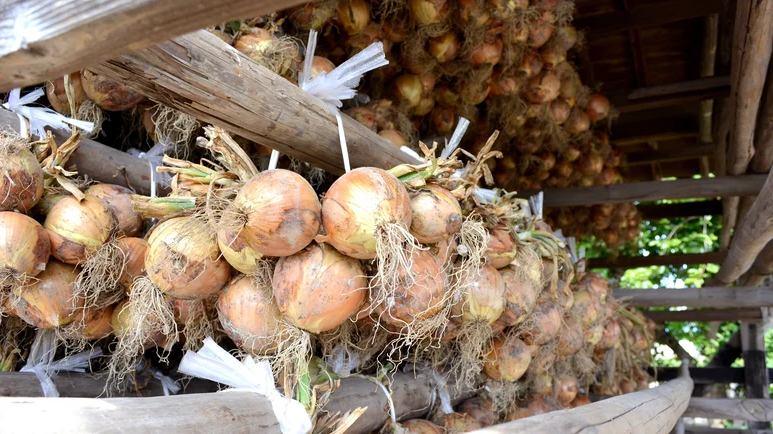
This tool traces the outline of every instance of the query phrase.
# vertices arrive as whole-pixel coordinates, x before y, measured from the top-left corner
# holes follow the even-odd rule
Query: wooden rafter
[[[762,320],[763,316],[762,311],[758,308],[739,308],[717,309],[710,308],[708,309],[700,309],[673,311],[665,311],[661,310],[653,311],[643,311],[643,314],[648,318],[656,322],[689,321],[705,322],[722,321],[739,321],[743,320],[750,321],[757,321]]]
[[[644,220],[654,220],[666,218],[680,218],[697,216],[716,215],[720,215],[722,212],[721,202],[718,200],[707,200],[703,201],[699,201],[682,203],[643,205],[637,205],[639,213]]]
[[[715,147],[711,144],[706,144],[702,145],[681,147],[667,150],[655,149],[648,151],[633,152],[626,154],[624,165],[630,166],[663,162],[698,158],[713,154]]]
[[[672,131],[659,133],[613,139],[612,144],[619,147],[622,147],[654,141],[658,142],[665,141],[695,138],[697,137],[697,133],[692,131]]]
[[[773,306],[773,287],[735,287],[731,288],[719,287],[704,287],[702,288],[683,288],[631,289],[615,289],[613,293],[616,299],[623,299],[629,306],[640,307],[660,307],[683,306],[694,308],[718,308],[761,307]]]
[[[613,258],[588,258],[586,267],[587,269],[602,268],[621,268],[625,269],[652,266],[664,266],[672,265],[676,266],[715,263],[721,263],[725,256],[725,252],[709,252],[711,253],[689,254],[657,255],[641,256],[620,256]]]
[[[722,6],[721,0],[671,0],[668,5],[667,14],[662,5],[655,4],[637,7],[628,10],[597,15],[576,19],[573,24],[579,29],[590,29],[592,36],[596,37],[604,34],[627,30],[657,26],[704,16],[719,12]]]

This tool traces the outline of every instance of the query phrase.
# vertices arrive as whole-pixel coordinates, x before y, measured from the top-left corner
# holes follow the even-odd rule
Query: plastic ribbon
[[[27,106],[45,94],[43,88],[39,88],[21,97],[19,88],[15,88],[10,92],[8,102],[2,104],[2,107],[15,113],[19,117],[20,125],[19,133],[22,138],[27,139],[32,135],[36,135],[41,138],[46,137],[46,133],[45,126],[57,130],[71,131],[71,126],[74,126],[85,131],[91,132],[95,126],[92,122],[80,121],[60,114],[49,108],[41,107],[33,107]]]
[[[441,153],[440,158],[445,159],[449,158],[459,145],[470,124],[469,120],[463,117],[460,117],[456,127],[449,142],[446,145]]]
[[[275,387],[270,365],[267,361],[257,362],[251,357],[247,357],[241,362],[208,337],[204,341],[203,347],[197,352],[189,351],[185,354],[177,371],[188,375],[209,380],[232,387],[231,391],[246,391],[262,395],[270,401],[281,430],[285,434],[306,434],[312,430],[312,422],[304,407],[300,402],[282,395]]]
[[[128,150],[129,154],[148,161],[150,172],[151,197],[153,198],[157,197],[157,186],[160,182],[165,184],[169,182],[170,175],[167,173],[157,173],[156,168],[162,165],[164,154],[169,145],[159,142],[146,152],[139,151],[138,149],[133,148]]]
[[[81,352],[64,358],[63,360],[54,361],[57,346],[56,337],[54,331],[49,329],[38,329],[26,364],[19,372],[34,372],[39,381],[45,397],[59,397],[59,393],[56,386],[51,378],[51,374],[64,371],[69,372],[84,372],[89,365],[91,359],[102,355],[102,350],[98,346],[95,350]]]
[[[160,381],[164,395],[165,396],[170,396],[170,394],[178,394],[181,388],[174,379],[170,377],[165,375],[159,370],[155,367],[150,368],[153,378],[154,378]]]
[[[543,211],[544,193],[541,191],[536,194],[530,197],[528,201],[533,215],[539,219],[542,219]]]
[[[389,64],[385,57],[382,42],[375,42],[337,67],[328,74],[323,71],[317,76],[312,78],[311,71],[317,40],[317,31],[311,30],[309,36],[303,68],[299,78],[299,87],[309,94],[322,100],[330,111],[336,116],[345,170],[347,172],[351,171],[342,119],[339,110],[343,105],[342,101],[354,98],[357,94],[356,88],[365,73],[372,70]]]
[[[410,156],[420,162],[423,162],[424,160],[419,154],[412,149],[406,146],[401,146],[401,151],[406,154]]]
[[[359,354],[345,350],[342,346],[338,345],[332,349],[332,354],[326,361],[326,363],[334,373],[335,373],[341,378],[349,377],[354,370],[359,367],[360,359]]]
[[[454,413],[454,411],[450,395],[448,391],[446,378],[442,376],[437,369],[431,369],[430,374],[430,384],[433,388],[433,393],[436,394],[440,401],[441,405],[441,409],[443,413],[448,414]]]

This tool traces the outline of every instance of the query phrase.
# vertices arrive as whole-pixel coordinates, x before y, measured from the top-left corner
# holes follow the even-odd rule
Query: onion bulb
[[[577,395],[575,399],[570,403],[569,407],[572,408],[580,407],[581,406],[591,404],[591,402],[589,398],[585,395]]]
[[[277,332],[282,330],[283,325],[281,313],[271,297],[270,289],[262,287],[251,277],[242,275],[237,277],[226,285],[218,298],[217,309],[220,322],[226,334],[243,350],[251,354],[272,354],[276,349],[278,336]]]
[[[571,309],[571,314],[580,321],[581,327],[586,328],[596,321],[599,316],[599,311],[601,307],[600,303],[592,294],[587,291],[579,291],[574,294],[574,303]]]
[[[421,101],[423,93],[423,87],[419,75],[404,74],[399,76],[395,80],[395,95],[400,103],[410,108],[416,107]]]
[[[447,190],[441,187],[430,184],[417,190],[412,196],[411,203],[412,215],[411,232],[420,243],[427,244],[435,244],[453,235],[461,229],[462,219],[462,211],[456,198]]]
[[[148,243],[142,238],[132,237],[120,238],[116,243],[122,253],[124,258],[124,269],[119,281],[121,285],[125,288],[128,293],[135,278],[141,276],[145,275],[145,258],[148,247]]]
[[[459,52],[460,42],[457,34],[453,31],[449,31],[430,39],[428,45],[428,52],[440,63],[444,63],[456,59]]]
[[[346,0],[338,3],[337,16],[346,34],[353,35],[362,32],[367,26],[370,20],[370,10],[366,0]]]
[[[461,413],[452,413],[443,415],[442,420],[443,427],[447,433],[463,433],[475,431],[483,428],[482,424],[477,421],[467,414]]]
[[[318,76],[324,71],[326,75],[331,73],[336,67],[334,63],[328,59],[324,57],[318,56],[314,56],[312,61],[311,72],[311,77],[313,78]]]
[[[391,143],[398,148],[402,148],[404,146],[409,146],[409,144],[403,135],[399,131],[392,129],[386,129],[379,132],[378,135],[386,139]]]
[[[521,79],[516,75],[502,74],[501,71],[495,71],[492,77],[490,94],[495,96],[506,95],[515,95],[519,93],[523,83]]]
[[[47,232],[37,221],[23,214],[12,212],[0,212],[0,275],[3,281],[9,277],[23,281],[28,277],[36,276],[45,270],[51,251],[51,246]]]
[[[29,145],[22,139],[17,136],[6,133],[0,132],[0,175],[0,211],[10,211],[17,210],[21,212],[26,212],[34,207],[40,200],[43,195],[43,173],[36,157],[29,149]]]
[[[469,25],[478,26],[484,26],[489,21],[490,17],[487,7],[477,0],[458,0],[458,8],[456,16],[456,20],[459,28],[465,28]]]
[[[375,132],[377,129],[377,119],[374,113],[370,108],[363,106],[356,107],[352,107],[344,112],[351,117],[359,123],[363,125],[367,128]]]
[[[545,68],[551,70],[555,70],[556,66],[560,64],[566,60],[567,51],[555,46],[549,45],[550,46],[543,47],[540,54]]]
[[[493,425],[497,423],[499,419],[499,416],[495,410],[493,404],[487,399],[480,396],[468,399],[458,406],[458,410],[460,413],[464,413],[471,417],[485,427]]]
[[[510,382],[516,381],[522,377],[527,370],[532,359],[531,353],[527,345],[520,338],[513,336],[501,337],[493,340],[491,349],[483,366],[483,370],[486,375],[493,380],[500,380]]]
[[[67,96],[64,84],[64,77],[60,77],[55,80],[46,84],[46,94],[52,108],[57,112],[67,116],[71,116],[70,109],[70,105]],[[73,101],[76,108],[86,100],[87,98],[82,85],[80,72],[75,72],[70,74],[70,78],[73,90]]]
[[[367,280],[358,260],[342,255],[329,245],[313,243],[294,255],[282,258],[277,263],[273,277],[273,294],[279,309],[286,318],[297,327],[314,333],[318,333],[334,329],[359,311],[367,295]]]
[[[487,248],[487,255],[489,264],[498,269],[508,266],[515,258],[516,254],[516,246],[512,236],[507,230],[495,229],[489,232]]]
[[[435,105],[435,106],[430,114],[430,123],[434,131],[440,134],[446,134],[452,132],[455,124],[455,114],[453,109],[439,105]]]
[[[480,268],[480,278],[467,287],[465,293],[457,306],[455,306],[455,310],[461,310],[461,321],[464,323],[471,323],[481,321],[492,325],[504,312],[505,304],[505,289],[501,274],[493,266],[486,264]]]
[[[525,54],[521,63],[518,69],[527,79],[535,77],[540,74],[543,68],[543,62],[539,52],[535,51],[530,51]]]
[[[554,32],[555,26],[549,20],[541,19],[530,21],[529,30],[529,34],[527,42],[527,45],[533,48],[538,48],[543,46],[550,39]]]
[[[610,101],[604,96],[600,94],[594,94],[589,98],[588,103],[587,114],[591,122],[596,122],[600,121],[604,119],[608,116],[610,109]]]
[[[454,109],[459,105],[460,99],[459,94],[446,83],[441,83],[435,88],[434,95],[435,99],[437,103],[444,107]]]
[[[77,264],[84,261],[110,239],[114,233],[117,226],[117,221],[113,212],[100,200],[94,196],[87,194],[82,202],[73,196],[69,196],[61,200],[51,209],[46,218],[44,226],[48,231],[51,242],[52,255],[60,261],[70,264]]]
[[[532,314],[532,318],[528,321],[530,326],[524,333],[524,340],[529,344],[543,345],[550,341],[557,336],[560,330],[562,322],[562,316],[557,305],[551,302],[543,303],[537,305]]]
[[[504,322],[506,326],[514,326],[521,323],[535,307],[538,294],[541,289],[539,285],[539,277],[528,275],[529,270],[521,270],[515,266],[510,266],[500,270],[505,286],[506,292],[506,305],[505,310],[500,320]]]
[[[106,111],[121,111],[133,107],[145,99],[145,97],[128,86],[114,81],[108,78],[96,74],[87,69],[81,72],[82,78],[81,82],[86,95],[91,100],[101,108]]]
[[[102,201],[105,206],[113,212],[118,222],[118,236],[132,237],[138,235],[142,228],[143,221],[142,216],[134,211],[130,195],[134,193],[130,189],[118,185],[99,183],[88,188],[85,193],[93,196]]]
[[[448,16],[449,12],[449,5],[447,0],[408,0],[408,5],[412,16],[415,22],[420,26],[424,26],[440,22]]]
[[[327,7],[323,7],[318,3],[309,3],[287,11],[293,24],[303,30],[309,30],[313,29],[318,31],[331,19],[334,12],[332,8]]]
[[[558,379],[557,390],[557,398],[562,405],[567,406],[577,397],[579,385],[577,378],[571,375],[565,374]]]
[[[576,29],[570,25],[562,26],[555,29],[555,35],[559,45],[561,49],[567,51],[571,49],[576,43],[578,39],[578,33]]]
[[[425,97],[420,100],[418,105],[414,108],[413,113],[414,118],[420,118],[427,115],[431,112],[434,107],[435,103],[434,98],[430,95],[429,97]]]
[[[560,332],[556,348],[556,353],[560,356],[569,356],[575,354],[581,350],[584,344],[582,329],[577,320],[572,318],[566,318]]]
[[[405,430],[408,434],[445,434],[446,432],[443,428],[429,421],[421,419],[412,419],[400,423],[401,428]]]
[[[543,72],[543,73],[529,80],[526,86],[526,98],[529,102],[536,103],[544,103],[552,101],[558,97],[561,83],[557,75],[549,72]]]
[[[602,171],[604,166],[604,162],[603,158],[599,153],[595,151],[591,151],[583,156],[580,160],[579,165],[580,170],[584,175],[591,176],[595,176],[599,175]]]
[[[543,373],[531,376],[531,382],[529,390],[535,395],[546,396],[551,396],[553,393],[553,376],[547,373]]]
[[[604,328],[601,339],[596,346],[597,349],[609,349],[617,346],[620,342],[622,334],[621,329],[619,322],[613,319],[613,320],[608,321]]]
[[[218,294],[230,276],[230,266],[220,255],[216,239],[211,233],[207,224],[198,219],[190,217],[177,217],[162,222],[152,231],[148,239],[148,247],[145,259],[145,268],[149,278],[162,292],[171,297],[187,300],[202,299]]]
[[[550,111],[551,117],[555,123],[555,124],[559,125],[564,123],[568,119],[571,112],[571,108],[568,103],[560,99],[555,99],[557,100],[552,101],[550,107]]]
[[[269,69],[278,75],[285,76],[292,73],[294,66],[300,63],[300,56],[296,44],[286,39],[274,36],[274,32],[263,28],[253,27],[241,32],[238,38],[235,40],[233,45],[235,49],[244,54],[259,64]]]
[[[590,127],[590,119],[588,115],[585,111],[579,110],[578,107],[574,107],[568,119],[564,122],[563,126],[565,130],[571,134],[578,134],[587,131]]]
[[[405,39],[407,23],[404,17],[392,16],[384,20],[382,26],[382,32],[388,41],[393,43],[397,43],[401,42]]]
[[[77,331],[81,338],[87,340],[97,340],[108,336],[113,332],[112,321],[114,306],[113,305],[100,309],[79,309],[74,319],[75,324],[83,324],[83,328]]]
[[[14,304],[15,314],[32,326],[40,328],[53,328],[68,324],[74,320],[78,309],[83,307],[83,299],[75,297],[74,283],[78,273],[74,266],[52,260],[46,265],[46,270],[37,275],[35,281],[21,289],[18,298]]]
[[[502,54],[504,45],[501,39],[498,38],[490,42],[486,41],[471,51],[470,60],[474,66],[495,65],[500,61]]]
[[[465,78],[459,82],[461,100],[465,103],[471,105],[477,105],[483,103],[488,96],[491,88],[490,83],[490,78],[486,80],[476,80]],[[494,162],[494,159],[489,159],[488,161]]]

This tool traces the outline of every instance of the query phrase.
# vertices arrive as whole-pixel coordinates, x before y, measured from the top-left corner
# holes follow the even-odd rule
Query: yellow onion
[[[496,65],[500,61],[502,54],[504,45],[501,39],[498,38],[490,42],[485,42],[473,49],[470,55],[470,61],[474,66],[491,65]]]
[[[324,7],[320,7],[321,3],[309,3],[289,10],[288,14],[293,24],[303,30],[309,30],[313,29],[319,31],[332,18],[334,10],[332,8]]]
[[[445,19],[449,13],[449,5],[447,0],[409,0],[408,5],[412,16],[415,22],[421,26],[437,23]]]
[[[406,74],[398,76],[395,80],[395,93],[397,98],[400,103],[410,108],[416,107],[421,102],[423,91],[422,81],[418,75]]]
[[[227,262],[221,258],[215,237],[211,234],[207,225],[199,219],[188,217],[177,217],[165,221],[156,226],[148,238],[148,247],[145,259],[145,269],[151,282],[168,296],[187,300],[202,299],[218,294],[230,276],[230,268]]]
[[[278,262],[274,271],[273,282],[273,294],[279,309],[285,317],[297,327],[314,333],[318,333],[334,329],[360,310],[367,295],[367,280],[358,260],[340,254],[331,246],[325,243],[319,244],[314,243],[294,255],[282,258]]]
[[[503,95],[515,95],[519,93],[522,85],[522,81],[517,75],[504,74],[500,71],[495,71],[492,77],[490,95],[498,96]]]
[[[575,76],[566,78],[562,78],[559,92],[561,99],[568,103],[571,108],[575,106],[580,93],[580,89],[579,88],[583,85],[579,82],[579,78]]]
[[[456,16],[457,16],[456,20],[459,28],[466,28],[467,25],[484,26],[490,18],[490,15],[486,7],[477,0],[458,0],[458,8]]]
[[[22,139],[0,132],[0,173],[0,211],[10,211],[17,210],[21,212],[26,212],[36,205],[43,195],[43,173],[35,155],[29,150],[29,146]]]
[[[39,328],[52,328],[68,324],[74,320],[78,309],[83,307],[83,299],[75,297],[74,283],[78,273],[74,266],[52,260],[46,265],[46,270],[37,275],[35,280],[29,285],[22,288],[18,298],[14,304],[15,313],[27,323]]]
[[[81,83],[87,97],[104,110],[109,111],[120,111],[128,109],[143,101],[145,97],[128,86],[114,81],[108,78],[96,74],[87,69],[81,72],[82,78]]]
[[[588,103],[587,114],[591,122],[597,122],[602,120],[606,118],[609,113],[610,109],[610,101],[604,96],[600,94],[596,94],[589,97]]]
[[[529,367],[532,357],[529,347],[520,339],[514,336],[502,337],[493,340],[490,351],[483,366],[483,371],[487,376],[493,380],[500,380],[510,382],[516,381],[522,377]]]
[[[422,117],[427,115],[431,112],[434,107],[435,103],[434,99],[430,93],[430,96],[422,98],[419,103],[414,109],[412,114],[416,117]]]
[[[552,375],[546,373],[542,373],[537,375],[531,376],[531,383],[529,389],[531,393],[535,395],[550,396],[553,394],[553,379]]]
[[[529,347],[532,356],[532,360],[529,366],[529,373],[542,374],[550,372],[556,360],[557,356],[555,352],[542,350],[540,346],[536,345],[530,345]]]
[[[339,2],[337,13],[338,18],[343,28],[344,32],[350,35],[354,35],[363,31],[367,26],[370,20],[370,10],[367,2],[363,0],[348,0]]]
[[[610,320],[605,326],[602,335],[601,339],[596,346],[596,349],[609,349],[615,347],[620,343],[621,335],[621,328],[619,322],[616,320]]]
[[[353,107],[345,111],[345,113],[364,126],[372,131],[376,131],[377,127],[377,119],[373,112],[370,108],[363,106],[359,106],[357,107]]]
[[[121,284],[128,292],[135,278],[141,276],[145,275],[145,258],[148,247],[148,242],[141,238],[132,237],[120,238],[116,243],[122,253],[124,258],[124,270],[119,280]]]
[[[596,297],[587,291],[581,291],[574,293],[574,303],[571,309],[571,313],[579,320],[582,327],[589,327],[599,316],[600,304]]]
[[[444,107],[447,107],[452,109],[456,108],[459,104],[459,94],[454,90],[446,83],[441,83],[436,86],[434,93],[434,96],[437,103]]]
[[[558,337],[558,341],[556,347],[556,353],[560,356],[567,356],[575,354],[581,350],[584,345],[584,340],[582,329],[577,320],[570,318],[565,318],[565,319]]]
[[[646,352],[649,348],[649,344],[648,339],[645,333],[639,327],[635,327],[631,334],[631,338],[633,342],[631,347],[634,351],[641,352]]]
[[[51,251],[51,246],[47,232],[37,221],[23,214],[12,212],[0,212],[0,269],[5,271],[18,278],[22,279],[36,276],[45,270]]]
[[[336,67],[334,63],[327,58],[319,56],[314,56],[312,63],[311,70],[311,78],[317,77],[321,73],[325,71],[326,75],[333,71]]]
[[[117,227],[117,220],[112,210],[100,200],[94,196],[87,194],[82,202],[73,196],[69,196],[61,200],[51,209],[46,218],[44,226],[48,231],[51,242],[52,255],[60,261],[70,264],[77,264],[85,260],[105,243],[114,233]]]
[[[498,269],[506,267],[515,259],[516,251],[515,241],[509,231],[500,229],[495,229],[489,232],[487,250],[488,263]]]
[[[460,42],[457,34],[453,31],[449,31],[429,40],[428,47],[429,53],[440,63],[444,63],[456,59],[459,52]]]
[[[129,237],[135,236],[139,234],[142,228],[143,220],[140,214],[134,211],[130,195],[134,193],[130,189],[118,185],[99,183],[88,188],[85,193],[93,196],[101,200],[107,208],[113,211],[118,221],[118,235]]]
[[[537,305],[532,314],[533,318],[529,321],[531,326],[524,334],[524,340],[529,344],[543,345],[557,336],[560,330],[562,321],[562,316],[557,305],[551,302],[545,302]]]
[[[80,337],[86,340],[97,340],[108,336],[113,332],[112,321],[114,306],[113,305],[100,309],[79,309],[74,319],[76,324],[81,323],[85,326],[79,332]]]
[[[443,415],[442,420],[442,427],[449,433],[464,433],[474,431],[483,428],[483,425],[467,414],[461,413],[452,413]]]
[[[518,69],[519,73],[520,72],[528,79],[538,76],[542,72],[543,66],[543,62],[539,52],[535,51],[528,51],[524,56]]]
[[[379,136],[383,137],[398,148],[402,148],[404,146],[409,146],[409,144],[403,135],[399,131],[392,129],[387,129],[379,132]]]
[[[493,15],[503,19],[510,19],[518,11],[525,10],[529,5],[529,0],[489,0],[488,3],[489,7],[493,10]]]
[[[560,64],[566,60],[566,51],[557,46],[549,45],[550,46],[543,47],[540,54],[543,64],[546,69],[553,70]]]
[[[412,419],[403,422],[399,424],[407,433],[412,434],[445,434],[446,432],[443,428],[429,421],[421,419]]]
[[[591,404],[591,402],[589,398],[585,395],[577,395],[575,399],[571,401],[571,402],[569,406],[571,408],[581,407],[580,406]]]
[[[422,95],[424,96],[431,95],[437,82],[437,78],[431,71],[419,74],[419,78],[421,82],[422,86]]]
[[[435,244],[449,237],[460,230],[462,222],[462,213],[461,208],[457,200],[447,189],[434,185],[426,185],[415,192],[412,197],[411,202],[412,216],[411,231],[418,241],[425,244]]]
[[[461,309],[461,319],[463,323],[469,323],[481,321],[492,324],[501,316],[504,311],[505,305],[505,290],[504,283],[500,274],[493,266],[486,264],[480,268],[480,278],[466,289],[465,293],[460,301],[461,306],[457,305],[454,310]]]
[[[300,55],[295,44],[289,43],[285,40],[275,37],[273,32],[262,28],[254,27],[242,31],[239,36],[234,42],[234,48],[252,59],[263,66],[271,69],[274,73],[284,76],[292,72],[296,65],[300,63]]]
[[[120,340],[137,332],[138,325],[131,322],[134,313],[132,310],[134,305],[130,304],[128,297],[116,305],[112,311],[111,326],[114,335]],[[150,333],[143,345],[145,349],[156,347],[163,348],[167,346],[167,336],[160,332],[155,330]],[[152,314],[146,318],[146,323],[151,323],[156,322]]]
[[[497,423],[499,419],[499,416],[495,410],[493,404],[488,400],[479,396],[468,399],[458,406],[458,410],[460,413],[464,413],[471,417],[481,424],[484,427],[493,425]]]
[[[599,343],[603,337],[604,325],[600,323],[597,323],[590,327],[591,328],[584,329],[584,340],[589,344],[595,347]]]
[[[553,101],[558,97],[561,83],[557,75],[549,72],[544,72],[539,75],[534,77],[527,82],[525,95],[527,100],[533,103],[544,103]]]
[[[452,132],[455,124],[455,114],[453,109],[439,105],[435,105],[435,106],[430,114],[430,123],[434,131],[440,134],[446,134]]]
[[[571,108],[568,103],[561,99],[557,99],[552,101],[550,107],[550,113],[552,118],[555,123],[559,125],[564,123],[568,118],[571,112]]]
[[[517,270],[513,265],[500,270],[506,290],[506,303],[505,310],[500,320],[507,326],[514,326],[521,323],[535,307],[538,293],[541,289],[538,284],[539,280],[535,283],[534,279],[526,274],[529,270],[523,271]]]
[[[270,289],[260,287],[256,281],[250,277],[241,275],[237,277],[226,285],[219,297],[217,305],[219,320],[226,334],[243,350],[251,354],[270,354],[275,352],[278,338],[277,332],[282,330],[282,315],[271,296]]]
[[[530,417],[535,416],[534,412],[528,408],[522,407],[514,403],[507,411],[503,419],[504,422],[510,422]]]
[[[403,184],[393,175],[381,169],[369,167],[355,169],[336,180],[325,195],[322,206],[322,224],[331,244],[341,253],[359,259],[374,259],[376,255],[377,236],[380,227],[386,224],[395,223],[406,228],[410,225],[412,216],[410,198]]]
[[[626,394],[635,392],[637,389],[637,384],[633,380],[627,379],[621,379],[618,386],[619,389],[622,394]]]
[[[538,48],[545,45],[554,33],[555,27],[549,20],[541,19],[530,21],[528,41],[527,39],[527,45],[534,48]]]
[[[565,374],[558,378],[557,391],[557,398],[559,402],[565,406],[568,406],[577,397],[579,385],[577,378],[571,375]]]
[[[562,49],[567,51],[573,47],[576,43],[578,39],[578,33],[576,29],[570,25],[562,26],[555,29],[555,35],[560,47]]]
[[[478,105],[485,101],[489,94],[491,88],[490,81],[490,77],[485,80],[475,80],[477,79],[467,78],[463,78],[459,83],[461,100],[470,105]],[[494,163],[495,159],[490,159],[487,161]]]
[[[588,115],[585,111],[579,110],[578,107],[574,107],[568,119],[564,122],[563,126],[565,130],[571,134],[578,134],[587,131],[590,127],[590,119]],[[603,159],[602,164],[603,166]]]
[[[69,103],[64,84],[64,77],[60,77],[46,84],[46,94],[53,110],[67,116],[71,116]],[[82,85],[80,71],[69,74],[72,83],[74,105],[77,107],[84,102],[87,98]]]
[[[351,57],[363,50],[372,44],[379,41],[383,44],[383,48],[386,53],[389,53],[391,49],[391,42],[387,39],[383,38],[381,34],[381,27],[380,23],[370,22],[364,30],[354,35],[350,35],[345,42],[347,49],[348,56]]]
[[[405,17],[391,16],[383,21],[382,28],[383,35],[387,38],[387,40],[393,43],[397,43],[401,42],[405,39],[407,23]]]

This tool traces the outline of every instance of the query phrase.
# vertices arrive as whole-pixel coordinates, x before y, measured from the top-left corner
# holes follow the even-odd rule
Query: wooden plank
[[[702,426],[689,425],[685,425],[685,434],[773,434],[773,430],[749,430],[745,429],[723,428],[714,428]]]
[[[678,218],[713,215],[721,215],[722,211],[721,201],[717,200],[705,200],[692,202],[665,204],[659,204],[637,205],[638,212],[644,220],[652,220]]]
[[[336,118],[320,100],[310,96],[295,85],[257,64],[212,34],[202,30],[99,64],[91,69],[131,86],[154,100],[254,141],[336,174],[344,172]],[[392,144],[349,117],[342,115],[352,167],[370,166],[388,168],[401,163],[414,161]]]
[[[690,376],[696,384],[720,384],[743,383],[745,379],[743,368],[720,367],[689,367]],[[679,377],[680,373],[680,368],[674,368],[660,367],[652,368],[652,367],[647,370],[658,381],[669,381]]]
[[[614,289],[615,298],[624,299],[627,304],[636,307],[660,307],[683,306],[694,308],[719,308],[760,307],[773,306],[773,287],[705,287],[701,288],[668,288],[646,289]]]
[[[682,377],[657,387],[608,399],[573,409],[558,411],[518,420],[477,430],[472,432],[476,434],[515,433],[545,434],[574,433],[616,434],[630,432],[646,434],[667,433],[676,423],[688,405],[694,382],[688,377]]]
[[[751,162],[751,170],[758,173],[764,173],[770,170],[773,165],[773,69],[769,64],[767,77],[765,86],[755,128],[754,143],[754,156]]]
[[[721,197],[731,195],[748,196],[759,194],[765,181],[765,175],[757,174],[731,177],[723,177],[692,179],[680,179],[672,181],[653,181],[603,186],[544,189],[545,207],[554,207],[588,205],[607,203],[628,203],[636,201],[653,201],[665,199],[672,199]]]
[[[686,417],[698,417],[716,419],[726,419],[750,421],[768,421],[773,419],[773,400],[767,399],[731,399],[695,398],[691,398],[688,408],[683,415]]]
[[[703,144],[695,146],[683,146],[678,148],[666,150],[657,150],[634,152],[627,154],[622,165],[630,166],[651,164],[668,161],[676,161],[697,158],[713,154],[715,150],[714,144]]]
[[[643,55],[639,31],[638,29],[633,28],[628,30],[628,37],[634,69],[636,77],[636,86],[646,86],[647,84],[646,63]],[[622,0],[623,12],[632,9],[632,0]]]
[[[587,17],[575,19],[573,23],[578,29],[589,29],[592,37],[632,29],[651,27],[700,17],[720,12],[722,3],[718,0],[671,0],[668,6],[668,13],[664,13],[663,8],[655,4],[637,7],[629,10],[608,13]]]
[[[762,314],[759,308],[733,308],[731,309],[704,309],[673,311],[641,311],[646,317],[656,322],[685,321],[707,322],[716,321],[737,321],[744,320],[757,321],[762,319]]]
[[[95,180],[134,188],[138,193],[146,195],[150,194],[151,179],[150,168],[147,161],[89,139],[82,139],[79,148],[69,159],[69,163],[77,167],[81,175],[86,175]],[[11,129],[18,133],[20,125],[18,116],[10,111],[0,108],[0,128]],[[54,136],[59,144],[63,143],[70,135],[59,131],[54,131]],[[161,193],[166,189],[160,188]]]
[[[669,107],[681,106],[693,104],[703,101],[726,97],[730,94],[730,87],[726,86],[699,91],[669,96],[665,96],[639,99],[635,100],[622,100],[614,95],[610,95],[610,99],[614,107],[622,114],[650,110],[661,109]]]
[[[716,56],[718,40],[719,26],[719,14],[713,14],[704,18],[703,29],[703,37],[701,53],[701,77],[713,77],[715,73]],[[701,106],[699,114],[699,141],[703,144],[708,144],[712,143],[712,128],[713,100],[701,101]]]
[[[586,268],[590,269],[597,268],[634,268],[652,266],[664,266],[672,265],[676,266],[715,263],[721,263],[727,253],[720,251],[706,253],[692,254],[655,255],[643,256],[624,256],[600,258],[588,258]]]
[[[97,2],[89,0],[13,0],[0,3],[0,91],[7,91],[15,87],[22,87],[44,82],[122,54],[137,50],[189,32],[229,20],[262,15],[305,3],[305,0],[278,1],[274,0],[102,0]]]
[[[773,274],[773,241],[770,241],[758,255],[749,271],[744,276],[741,280],[742,284],[746,286],[756,286],[760,284],[766,276]]]
[[[744,365],[745,385],[744,389],[746,398],[759,399],[766,399],[770,397],[770,381],[766,361],[765,328],[761,322],[742,321],[740,325]],[[769,429],[772,418],[767,415],[762,415],[769,417],[747,423],[750,429]]]
[[[644,143],[648,143],[653,141],[658,142],[694,138],[698,137],[698,133],[693,131],[675,131],[673,132],[667,132],[619,138],[611,140],[611,143],[616,146],[621,147]]]
[[[711,76],[680,82],[641,88],[633,90],[627,97],[630,100],[634,100],[670,96],[693,92],[706,91],[728,88],[731,85],[730,76]]]

